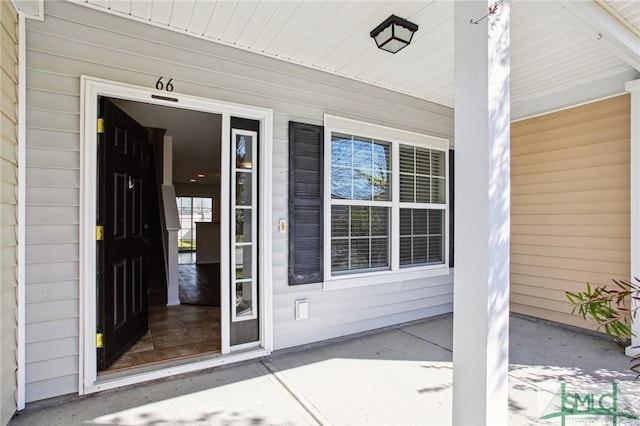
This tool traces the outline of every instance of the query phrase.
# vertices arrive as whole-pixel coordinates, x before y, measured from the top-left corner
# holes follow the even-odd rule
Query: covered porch
[[[27,408],[14,422],[137,424],[247,423],[330,424],[359,423],[506,424],[539,423],[541,404],[548,404],[564,382],[581,395],[607,395],[612,389],[586,389],[586,385],[609,386],[616,380],[620,398],[634,398],[629,358],[600,335],[512,315],[509,310],[576,325],[564,298],[564,290],[638,271],[639,101],[638,19],[619,2],[561,2],[439,2],[326,2],[257,2],[189,2],[190,8],[167,8],[170,2],[148,1],[149,11],[137,9],[142,2],[50,2],[40,10],[41,21],[20,19],[22,94],[19,102],[28,122],[21,122],[21,158],[32,158],[20,172],[21,194],[32,191],[19,213],[17,270],[17,409]],[[92,299],[78,303],[93,284],[93,274],[77,275],[84,262],[80,250],[92,236],[67,242],[57,230],[64,228],[66,235],[93,228],[95,218],[75,219],[82,207],[82,166],[81,110],[84,103],[78,83],[84,74],[141,87],[157,87],[158,73],[171,77],[178,93],[274,110],[273,161],[274,205],[266,207],[273,241],[272,308],[266,318],[275,354],[269,358],[102,394],[39,410],[38,405],[54,403],[59,395],[83,395],[84,353],[96,353],[93,325],[81,309],[96,309]],[[448,194],[447,212],[455,200],[455,225],[442,241],[454,241],[456,265],[443,257],[446,275],[331,291],[324,281],[296,287],[287,281],[288,251],[288,122],[295,121],[322,126],[327,113],[447,139],[455,152],[455,194]],[[374,49],[368,31],[392,12],[420,23],[421,29],[410,48],[395,56]],[[511,125],[559,111],[582,118],[554,138],[534,137],[512,150]],[[606,113],[616,122],[602,124],[602,134],[589,129],[580,107],[617,96],[626,98],[621,109]],[[297,299],[310,301],[309,321],[292,316]],[[384,326],[392,327],[328,344],[318,342]],[[582,161],[567,171],[556,141],[568,144],[562,154]],[[451,311],[456,308],[456,328],[450,315],[413,324],[405,322]],[[576,130],[599,138],[577,142]],[[549,135],[553,131],[541,125],[534,133]],[[59,301],[54,285],[67,291]],[[29,241],[36,229],[46,236]],[[67,198],[49,197],[51,188]],[[563,200],[550,203],[549,191]],[[43,244],[66,250],[41,250]],[[454,381],[452,361],[454,346],[456,355]],[[524,230],[515,234],[509,224]]]
[[[279,424],[298,425],[321,424],[410,424],[439,425],[452,423],[452,315],[444,316],[375,331],[353,337],[276,352],[270,357],[224,368],[215,369],[86,397],[51,400],[31,405],[12,420],[9,425],[48,424],[125,424],[129,425],[246,424]],[[623,349],[600,334],[512,313],[510,324],[508,398],[509,402],[508,421],[509,425],[560,424],[559,418],[540,419],[546,414],[560,413],[557,407],[561,385],[565,383],[567,393],[579,393],[586,409],[592,393],[594,406],[612,407],[612,396],[601,399],[602,395],[612,394],[611,383],[617,383],[616,399],[619,424],[637,424],[638,420],[621,417],[640,406],[640,388]],[[612,417],[595,417],[600,422],[610,422]],[[584,421],[585,417],[573,416],[575,422]]]

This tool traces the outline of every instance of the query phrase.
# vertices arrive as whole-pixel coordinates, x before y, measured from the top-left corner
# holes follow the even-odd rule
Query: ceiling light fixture
[[[191,184],[192,183],[195,183],[196,181],[196,179],[190,179]]]
[[[200,173],[196,176],[199,178],[203,178],[206,176],[202,173]]]
[[[375,40],[378,48],[395,54],[406,46],[411,42],[413,35],[418,29],[417,25],[394,15],[392,15],[370,32],[370,36]]]

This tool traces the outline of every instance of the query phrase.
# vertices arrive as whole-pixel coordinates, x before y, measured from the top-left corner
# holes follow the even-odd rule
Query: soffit
[[[140,21],[153,24],[246,50],[340,75],[453,107],[453,2],[447,1],[228,1],[181,0],[177,1],[155,0],[84,0],[79,3]],[[555,14],[542,2],[518,0],[512,2],[512,102],[522,102],[629,71],[631,67],[606,49],[597,39],[573,27]],[[392,13],[420,25],[411,45],[395,55],[377,49],[368,32]],[[639,15],[636,1],[606,0],[611,10],[637,28]]]
[[[636,34],[640,34],[640,5],[637,1],[619,0],[604,0],[602,3],[607,6],[609,11],[620,20],[624,22],[634,30]]]

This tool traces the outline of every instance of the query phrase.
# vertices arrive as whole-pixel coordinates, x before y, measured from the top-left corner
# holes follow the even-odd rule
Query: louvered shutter
[[[295,122],[289,122],[289,285],[294,285],[323,282],[323,190],[324,186],[323,157],[324,127]]]

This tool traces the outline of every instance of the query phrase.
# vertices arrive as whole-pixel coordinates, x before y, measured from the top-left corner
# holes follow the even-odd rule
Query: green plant
[[[569,302],[573,305],[572,314],[578,313],[584,319],[596,322],[598,331],[604,329],[606,334],[616,340],[621,338],[624,342],[632,337],[631,320],[635,318],[640,305],[640,287],[628,280],[613,280],[616,286],[598,286],[594,288],[587,282],[587,291],[579,292],[565,292]],[[632,371],[640,373],[640,362],[631,366]],[[633,362],[640,360],[640,354],[634,358]],[[637,302],[633,308],[633,303],[634,299]],[[640,283],[639,278],[634,279]]]

